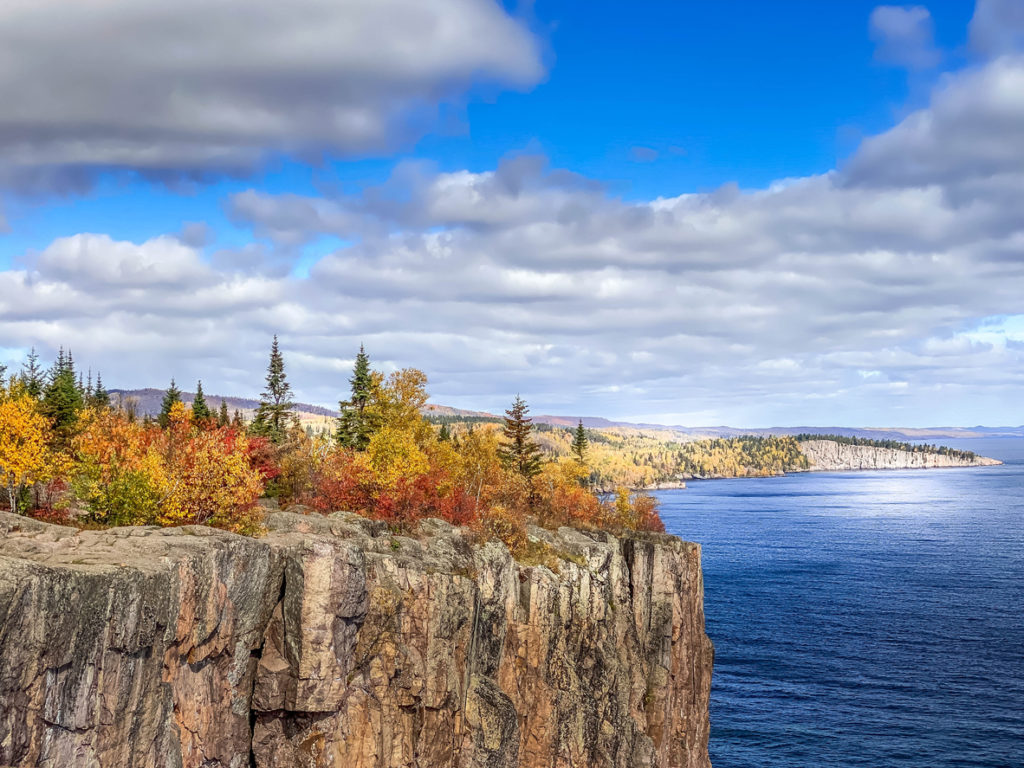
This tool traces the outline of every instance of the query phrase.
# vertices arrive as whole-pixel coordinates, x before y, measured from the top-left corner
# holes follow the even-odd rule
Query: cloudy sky
[[[498,411],[519,391],[540,412],[696,425],[1002,425],[1024,423],[1024,1],[962,0],[906,6],[749,0],[573,3],[470,0],[8,0],[0,8],[0,360],[16,366],[33,344],[47,360],[62,344],[116,387],[163,386],[173,376],[187,389],[200,376],[208,393],[257,394],[271,336],[278,332],[298,398],[328,406],[338,401],[360,342],[382,370],[414,365],[428,373],[435,402]]]

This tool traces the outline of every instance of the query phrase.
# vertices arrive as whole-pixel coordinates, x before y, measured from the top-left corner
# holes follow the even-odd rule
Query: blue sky
[[[934,154],[914,160],[916,174],[955,139],[936,119],[935,136],[911,135],[916,112],[937,115],[982,143],[1015,143],[1015,102],[969,105],[970,78],[993,80],[992,98],[1006,98],[994,77],[1015,84],[1024,22],[1013,1],[898,6],[862,2],[491,3],[490,0],[439,0],[416,25],[401,23],[404,0],[389,0],[379,16],[363,1],[302,0],[293,20],[296,48],[259,16],[236,34],[217,37],[230,15],[165,41],[160,21],[171,6],[144,0],[138,50],[119,51],[128,63],[139,55],[137,73],[103,70],[104,39],[128,0],[111,3],[106,18],[57,22],[70,0],[50,0],[0,19],[0,43],[32,14],[53,22],[32,51],[11,55],[29,75],[0,81],[6,103],[25,104],[0,130],[0,265],[12,283],[32,286],[0,307],[1,347],[16,351],[35,343],[46,356],[62,338],[128,387],[203,376],[208,389],[250,395],[257,386],[244,377],[265,353],[259,340],[277,329],[296,351],[296,387],[305,398],[329,404],[359,340],[367,340],[384,367],[415,365],[431,374],[437,401],[493,410],[516,390],[531,394],[539,410],[685,422],[926,424],[1024,421],[1012,408],[1022,380],[1016,310],[988,285],[1007,289],[1016,278],[1017,232],[995,211],[979,224],[956,195],[978,195],[979,180],[1006,189],[1015,149],[997,170],[965,156],[954,177],[936,159],[934,178],[892,181],[906,136],[916,150],[935,143]],[[712,254],[689,236],[723,226],[737,243],[758,243],[774,219],[806,231],[740,257],[720,230]],[[301,11],[324,11],[340,31],[357,28],[373,41],[348,56],[303,24]],[[64,113],[28,90],[61,96],[64,74],[53,70],[45,46],[59,47],[81,78]],[[198,284],[229,286],[243,297],[182,308],[180,299]],[[564,313],[587,306],[568,286],[588,285],[592,325],[565,330]],[[926,266],[975,275],[956,296]],[[815,313],[821,326],[800,333],[780,324],[796,312]],[[905,231],[873,217],[906,205]],[[225,321],[244,350],[221,351]],[[847,312],[827,320],[821,311],[866,297]],[[620,221],[623,231],[596,233],[594,221]],[[779,346],[769,350],[750,342],[763,329]],[[433,291],[413,274],[450,281]],[[91,309],[73,306],[91,294],[104,298]],[[667,199],[674,220],[661,228]],[[928,229],[949,230],[942,243]]]

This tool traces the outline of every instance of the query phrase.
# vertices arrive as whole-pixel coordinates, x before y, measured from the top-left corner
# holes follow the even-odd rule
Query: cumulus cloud
[[[331,405],[344,390],[352,355],[362,341],[382,368],[414,364],[428,371],[437,400],[466,407],[499,409],[519,390],[540,410],[639,418],[744,423],[906,423],[1020,421],[1019,393],[1024,385],[1020,295],[1024,295],[1024,63],[1017,55],[1003,55],[942,78],[926,106],[862,145],[845,166],[828,174],[780,180],[764,189],[724,188],[644,201],[622,201],[590,179],[548,167],[542,157],[514,157],[487,172],[439,172],[423,165],[399,165],[391,179],[356,196],[306,197],[248,191],[227,202],[235,223],[248,224],[264,242],[229,251],[207,252],[200,237],[168,236],[133,244],[91,234],[62,239],[0,275],[0,336],[9,347],[72,345],[78,359],[95,361],[111,384],[143,385],[202,377],[210,390],[249,395],[259,391],[269,336],[279,332],[300,398]],[[291,270],[295,253],[327,235],[345,242],[304,270]]]
[[[214,3],[199,0],[9,0],[0,13],[0,180],[27,189],[81,189],[94,169],[125,168],[155,175],[200,176],[213,172],[245,172],[272,154],[311,156],[321,153],[345,155],[386,149],[420,130],[438,105],[481,80],[520,88],[534,84],[543,73],[536,39],[494,0],[227,0]]]
[[[1024,50],[1024,5],[1018,0],[977,0],[976,9],[969,26],[969,38],[972,49],[984,56],[991,57]]]
[[[930,12],[924,6],[877,6],[871,14],[869,21],[870,35],[877,45],[875,56],[879,62],[915,69],[927,69],[938,65],[942,58],[941,53],[935,46],[933,22]]]

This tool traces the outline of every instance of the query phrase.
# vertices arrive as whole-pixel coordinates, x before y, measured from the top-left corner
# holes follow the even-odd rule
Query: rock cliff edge
[[[244,768],[332,767],[337,768],[569,768],[707,768],[708,710],[713,647],[705,634],[699,547],[667,535],[530,530],[561,556],[557,570],[517,563],[500,544],[479,545],[464,531],[431,519],[410,536],[393,536],[383,525],[351,515],[306,516],[284,512],[269,516],[267,537],[252,539],[201,527],[77,531],[0,513],[0,766]]]
[[[799,444],[810,464],[810,471],[889,470],[992,466],[1003,464],[999,460],[978,456],[970,458],[961,455],[926,452],[915,452],[891,448],[847,444],[829,440],[807,440]]]

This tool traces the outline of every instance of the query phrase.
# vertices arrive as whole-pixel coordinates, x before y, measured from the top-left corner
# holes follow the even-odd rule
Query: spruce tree
[[[574,432],[574,436],[571,448],[573,454],[579,464],[586,465],[586,454],[588,449],[589,443],[583,424],[582,419],[580,419],[577,427]]]
[[[449,427],[446,423],[442,423],[440,428],[438,437],[439,441],[446,442],[450,441],[452,436]]]
[[[373,430],[365,410],[372,396],[373,378],[369,358],[361,344],[353,369],[353,374],[349,381],[351,394],[349,399],[339,403],[340,414],[337,421],[336,440],[340,445],[357,450],[364,450],[369,443]]]
[[[295,419],[291,411],[294,405],[291,399],[292,394],[290,385],[286,379],[283,357],[280,352],[276,334],[273,339],[266,378],[266,387],[261,396],[260,406],[253,424],[253,432],[268,437],[272,442],[279,443],[286,437],[288,425]]]
[[[230,418],[227,404],[225,399],[222,399],[220,405],[217,422],[219,427],[227,427],[230,423]]]
[[[45,383],[43,370],[39,363],[39,358],[34,347],[33,347],[22,367],[21,380],[25,387],[26,393],[37,400],[41,398],[44,390]]]
[[[166,391],[161,405],[161,409],[157,419],[160,426],[165,429],[169,426],[171,409],[177,403],[182,402],[181,396],[181,392],[176,385],[175,381],[172,377],[169,388]]]
[[[240,410],[236,408],[232,421],[232,426],[237,428],[241,428],[245,426],[245,421],[243,416]]]
[[[195,395],[192,401],[191,410],[194,421],[201,423],[207,421],[212,415],[210,410],[206,402],[202,388],[201,379],[197,383],[197,387]]]
[[[90,403],[93,407],[102,409],[110,406],[110,397],[109,393],[105,388],[102,382],[101,373],[97,372],[96,380],[91,397]]]
[[[58,443],[64,448],[72,436],[80,412],[84,405],[82,391],[78,386],[70,353],[65,354],[61,347],[57,358],[49,374],[49,380],[43,393],[42,404],[44,414],[49,418],[54,429]]]
[[[500,450],[500,455],[507,467],[517,472],[529,480],[539,474],[541,470],[540,448],[532,437],[533,426],[532,419],[527,416],[529,409],[525,401],[518,394],[511,408],[506,410],[503,433],[507,442]]]

